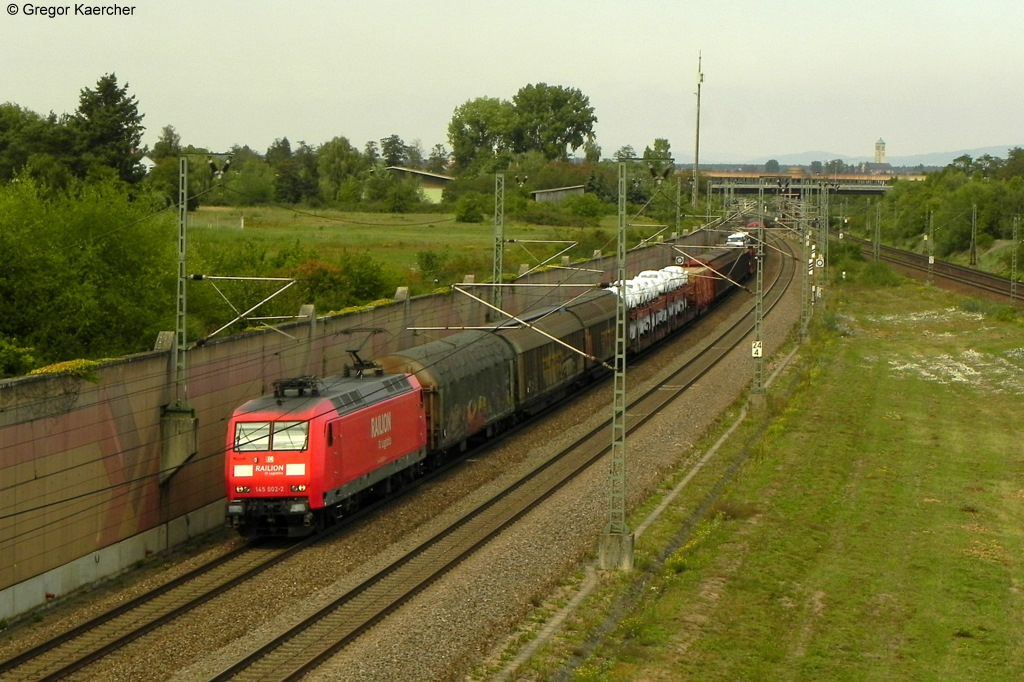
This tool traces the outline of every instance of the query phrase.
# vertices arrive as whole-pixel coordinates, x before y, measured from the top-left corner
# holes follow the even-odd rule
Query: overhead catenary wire
[[[0,517],[0,521],[19,516],[23,514],[41,511],[51,507],[87,497],[100,495],[127,486],[137,485],[152,479],[158,479],[165,472],[157,471],[132,479],[104,486],[99,486],[93,490],[79,494],[44,505],[21,510],[17,512]],[[200,463],[209,459],[222,457],[227,453],[227,448],[220,448],[205,455],[198,455],[192,458],[191,463]],[[52,472],[46,476],[55,476],[62,475],[81,467],[92,465],[88,462],[65,469],[60,472]],[[120,458],[131,453],[134,448],[130,448],[102,457]],[[107,500],[96,503],[95,509],[107,505]],[[548,286],[557,289],[564,281],[554,283]],[[253,358],[252,363],[257,364],[262,364],[262,359]],[[189,378],[194,382],[199,379],[193,375]],[[136,448],[144,448],[149,446],[141,444]],[[532,305],[541,305],[538,301]],[[70,514],[65,519],[73,518]],[[79,510],[75,515],[83,513]],[[297,348],[296,353],[300,352]],[[236,365],[235,370],[239,369]]]
[[[14,514],[11,514],[0,517],[0,520],[5,520],[16,516],[20,514],[31,512],[37,512],[63,502],[68,502],[106,493],[111,491],[140,485],[152,478],[160,476],[163,472],[159,471],[105,486],[101,486],[91,491],[81,493],[70,497],[65,500],[20,511]],[[191,461],[196,462],[201,462],[216,457],[221,457],[226,454],[226,448],[221,448],[204,455],[198,456]],[[115,229],[109,231],[103,235],[98,235],[97,238],[110,235],[119,230],[124,229],[138,223],[148,218],[142,218]],[[130,453],[133,448],[117,452],[104,457],[121,457]],[[109,504],[108,500],[93,506],[98,509]],[[566,283],[565,281],[547,285],[556,288]],[[317,217],[324,218],[324,216],[316,216],[314,214],[298,210],[296,212]],[[169,209],[164,209],[153,214],[155,216]],[[261,361],[254,357],[251,362],[255,363]],[[210,189],[196,195],[198,196],[214,189]],[[62,473],[66,473],[73,469],[65,469]],[[148,447],[148,446],[140,444],[138,448]],[[541,305],[538,302],[532,305]],[[122,495],[128,495],[127,491]],[[340,222],[351,222],[353,221],[341,221]],[[193,382],[197,378],[193,377]]]

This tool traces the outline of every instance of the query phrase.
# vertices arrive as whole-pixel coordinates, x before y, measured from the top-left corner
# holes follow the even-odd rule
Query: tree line
[[[593,227],[618,208],[617,159],[640,159],[625,190],[632,215],[639,206],[654,221],[674,225],[682,213],[702,215],[703,207],[690,206],[689,173],[674,178],[671,144],[660,137],[640,152],[626,145],[604,160],[592,130],[597,118],[588,98],[577,89],[540,83],[522,87],[511,100],[480,96],[455,108],[448,126],[448,145],[436,144],[428,152],[394,134],[358,147],[341,135],[316,146],[279,137],[262,153],[242,144],[230,148],[230,169],[224,172],[227,157],[208,158],[211,151],[183,143],[173,125],[164,125],[152,149],[142,146],[143,120],[136,98],[109,73],[82,91],[74,113],[41,115],[9,102],[0,106],[0,308],[0,377],[19,375],[41,365],[73,358],[99,358],[146,350],[174,316],[178,159],[190,158],[188,197],[193,210],[199,203],[244,206],[267,204],[385,212],[439,211],[465,222],[485,222],[493,213],[494,172],[506,173],[506,218],[560,228]],[[899,181],[881,203],[883,238],[896,244],[912,244],[936,218],[938,256],[964,250],[972,232],[967,215],[976,220],[974,236],[980,246],[1007,237],[1024,199],[1024,150],[1013,148],[1006,159],[962,157],[922,182]],[[330,311],[388,296],[398,278],[366,255],[342,254],[326,262],[314,248],[297,243],[270,254],[248,243],[240,248],[207,252],[198,257],[208,271],[222,274],[297,277],[302,283],[274,304],[296,309],[295,299]],[[426,203],[414,179],[386,170],[394,165],[449,176],[442,205]],[[586,191],[554,207],[529,200],[529,190],[579,185]],[[190,339],[204,335],[203,309],[216,303],[208,291],[190,297]],[[424,274],[444,278],[445,254],[424,252],[418,265]],[[863,202],[849,206],[853,224],[867,230],[873,206]],[[146,156],[156,164],[149,170],[141,162]],[[587,254],[602,244],[587,242]]]
[[[555,224],[593,224],[605,207],[593,197],[571,203],[565,218],[550,210],[529,210],[525,194],[531,186],[588,183],[606,198],[615,180],[567,162],[570,153],[593,139],[594,114],[587,98],[575,89],[540,84],[524,87],[510,103],[480,97],[456,109],[449,134],[455,152],[436,144],[429,153],[393,134],[358,148],[342,135],[316,146],[279,137],[262,153],[243,145],[230,150],[230,169],[225,173],[226,158],[216,156],[206,163],[211,151],[183,143],[173,125],[165,125],[151,150],[142,144],[143,115],[128,85],[107,73],[92,87],[82,88],[74,113],[41,115],[13,103],[0,104],[0,252],[6,256],[0,266],[0,376],[17,376],[42,365],[75,358],[97,359],[146,350],[174,318],[176,225],[180,157],[189,158],[189,209],[205,204],[240,205],[275,204],[396,212],[437,210],[453,213],[466,222],[480,222],[491,212],[494,168],[514,163],[521,176],[508,206],[534,221]],[[301,283],[272,304],[294,311],[297,301],[314,303],[322,310],[342,309],[389,295],[398,278],[364,254],[339,254],[327,261],[312,247],[294,243],[272,252],[249,241],[234,249],[190,250],[189,265],[223,274],[297,277]],[[386,169],[393,165],[456,176],[443,206],[425,203],[415,181]],[[190,296],[189,338],[201,338],[209,327],[206,312],[216,306],[215,294],[201,288]],[[445,272],[442,254],[423,253],[422,263],[436,276]],[[469,136],[478,134],[490,141],[478,149]],[[494,117],[482,111],[494,103]]]
[[[943,169],[926,174],[922,181],[898,180],[880,202],[873,204],[863,199],[852,212],[853,225],[866,232],[877,227],[884,242],[908,249],[926,253],[930,247],[937,258],[948,259],[958,254],[968,253],[972,247],[977,250],[988,250],[1002,240],[1007,247],[999,251],[995,268],[996,274],[1011,276],[1014,248],[1018,254],[1018,267],[1024,270],[1024,253],[1019,244],[1011,244],[1014,223],[1024,212],[1024,148],[1010,148],[1005,159],[987,155],[974,159],[968,155],[960,156]],[[925,239],[930,233],[933,244],[929,245]],[[1018,230],[1018,239],[1024,236],[1024,231]]]

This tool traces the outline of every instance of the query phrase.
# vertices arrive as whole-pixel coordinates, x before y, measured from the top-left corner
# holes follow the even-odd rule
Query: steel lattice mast
[[[186,366],[186,325],[187,307],[186,303],[187,227],[187,193],[188,159],[183,155],[179,160],[178,237],[177,268],[177,300],[175,346],[175,399],[172,410],[187,410]]]
[[[498,309],[502,309],[502,299],[504,235],[504,217],[505,181],[504,174],[498,173],[495,177],[495,200],[494,223],[494,235],[492,281],[495,285],[493,292],[492,301],[493,306]]]
[[[630,570],[633,566],[633,534],[626,525],[626,441],[626,342],[628,334],[626,297],[620,292],[617,297],[616,320],[615,362],[611,451],[610,462],[609,520],[602,537],[599,552],[600,568]],[[616,265],[616,280],[622,288],[626,275],[626,162],[620,160],[618,172],[618,231]]]
[[[765,237],[764,226],[765,219],[764,206],[764,189],[762,180],[759,187],[758,202],[758,224],[756,236],[757,243],[756,262],[755,313],[752,349],[752,357],[754,361],[754,367],[751,393],[756,395],[765,393],[763,378],[764,367],[762,330],[763,308],[763,269],[765,256],[764,241]]]

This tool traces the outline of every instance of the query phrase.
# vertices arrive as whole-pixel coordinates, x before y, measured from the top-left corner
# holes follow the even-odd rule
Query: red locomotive
[[[753,249],[725,248],[712,251],[609,288],[595,290],[537,316],[529,327],[505,324],[486,330],[471,330],[381,357],[343,376],[318,379],[310,377],[275,382],[275,394],[247,402],[235,411],[228,426],[226,464],[227,522],[245,535],[304,535],[331,522],[372,490],[388,490],[393,483],[417,477],[428,459],[441,459],[464,450],[473,440],[484,439],[562,399],[604,372],[615,353],[615,319],[619,296],[625,297],[629,308],[629,353],[641,352],[694,319],[749,276],[757,265]]]
[[[235,410],[229,426],[225,470],[228,498],[227,515],[229,523],[245,535],[303,535],[330,521],[343,510],[357,502],[360,494],[402,472],[412,475],[426,456],[425,418],[421,387],[414,377],[402,375],[360,374],[316,380],[313,376],[275,382],[275,394],[247,402]]]

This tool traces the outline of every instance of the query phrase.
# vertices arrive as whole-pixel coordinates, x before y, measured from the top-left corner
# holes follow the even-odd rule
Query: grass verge
[[[516,679],[641,680],[1024,680],[1024,609],[1021,558],[1024,547],[1024,459],[1019,418],[1024,410],[1024,339],[1019,318],[991,314],[929,287],[906,284],[883,289],[847,287],[834,302],[795,372],[788,398],[770,397],[768,412],[747,422],[718,467],[737,458],[744,447],[749,454],[727,491],[689,533],[686,542],[662,559],[656,558],[704,493],[698,485],[638,541],[637,567],[656,566],[640,590],[628,576],[606,576],[601,589],[571,618],[562,637],[543,648]],[[602,633],[611,606],[627,588],[635,593],[630,612],[614,615],[615,629]]]

